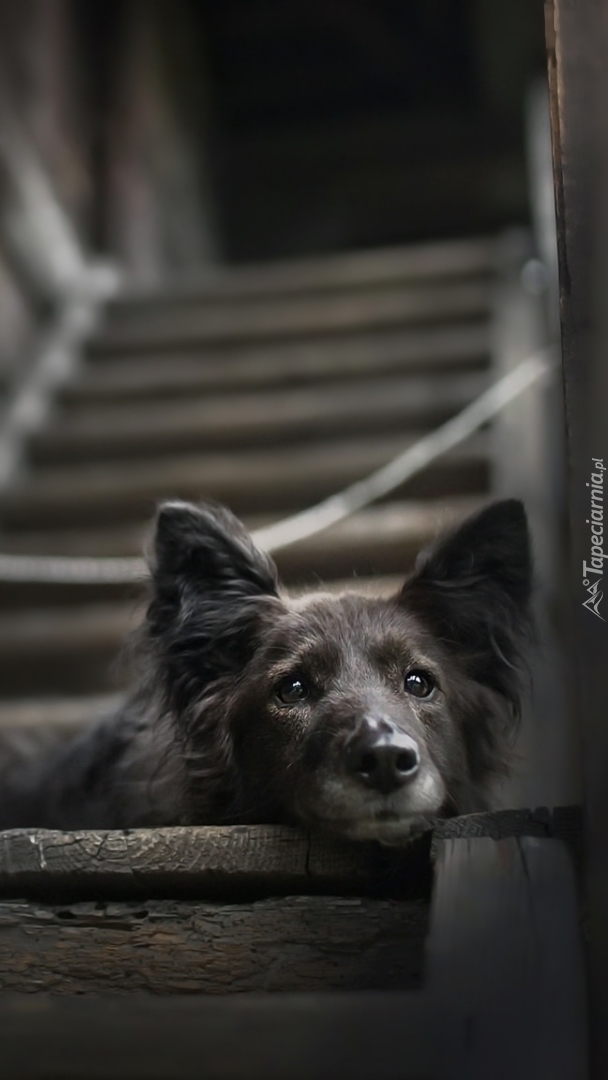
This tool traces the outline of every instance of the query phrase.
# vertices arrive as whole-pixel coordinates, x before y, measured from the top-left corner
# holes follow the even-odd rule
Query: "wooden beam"
[[[608,13],[602,0],[548,0],[545,5],[557,222],[561,326],[568,462],[568,494],[571,549],[571,600],[564,620],[569,629],[571,697],[576,729],[582,741],[583,786],[586,814],[587,882],[590,942],[589,954],[592,1075],[599,1080],[608,1074],[608,866],[605,855],[605,838],[608,825],[608,699],[606,562],[600,559],[591,575],[585,572],[585,564],[591,565],[591,474],[599,475],[594,458],[608,466],[607,410],[608,392],[608,317],[606,301],[608,286],[608,142],[604,115],[607,91]],[[582,606],[600,595],[596,610]],[[595,594],[587,591],[596,581],[599,589]],[[605,521],[605,497],[599,500]],[[603,552],[608,551],[604,527]]]
[[[284,826],[252,826],[167,828],[101,832],[85,831],[62,833],[52,830],[14,830],[1,834],[0,863],[0,896],[74,897],[183,897],[243,899],[273,895],[324,893],[347,894],[383,893],[416,898],[424,897],[428,889],[428,845],[421,842],[397,853],[370,843],[357,844],[335,841]]]
[[[377,844],[340,841],[285,826],[239,826],[205,826],[96,832],[92,831],[10,830],[0,834],[0,896],[27,896],[78,899],[85,894],[92,896],[198,897],[202,898],[275,895],[290,893],[380,894],[423,899],[429,887],[428,854],[431,834],[402,848],[384,848]],[[576,807],[553,811],[508,811],[466,816],[436,823],[432,840],[435,853],[449,840],[523,836],[550,838],[562,836],[573,846],[579,833]]]
[[[587,1037],[585,981],[580,912],[572,863],[564,846],[559,841],[526,837],[495,840],[489,838],[444,840],[439,844],[425,975],[430,997],[461,1016],[468,1031],[467,1047],[449,1075],[469,1080],[587,1080]]]
[[[105,903],[100,900],[55,905],[29,901],[0,901],[0,992],[41,993],[130,995],[140,992],[163,995],[184,994],[240,994],[244,992],[295,992],[332,990],[406,990],[421,983],[424,940],[428,926],[428,902],[324,896],[289,896],[236,904],[205,903],[180,900],[153,900]]]
[[[9,1080],[50,1080],[57,1075],[75,1080],[85,1074],[93,1080],[190,1080],[203,1074],[229,1080],[347,1080],[422,1080],[488,1080],[586,1080],[584,999],[577,903],[571,864],[558,840],[479,838],[443,840],[435,883],[423,989],[414,992],[327,994],[242,994],[229,997],[155,997],[135,993],[127,998],[38,996],[6,995],[0,1017],[4,1075]],[[30,930],[29,955],[46,931],[49,942],[54,919],[47,919]],[[103,923],[103,908],[90,913],[95,926]],[[80,925],[86,917],[82,907],[73,913]],[[109,942],[123,931],[108,928]],[[120,909],[107,906],[110,921]],[[72,920],[65,918],[66,936]]]

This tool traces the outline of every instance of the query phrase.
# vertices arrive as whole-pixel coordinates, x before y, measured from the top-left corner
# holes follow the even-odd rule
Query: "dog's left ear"
[[[251,655],[260,618],[268,606],[268,599],[277,600],[279,586],[275,563],[256,547],[244,526],[227,509],[209,504],[198,506],[181,501],[162,504],[157,516],[153,555],[151,560],[152,592],[146,623],[149,639],[154,643],[157,659],[170,693],[183,706],[185,696],[197,693],[207,684],[220,676],[237,672]]]
[[[515,669],[519,667],[520,658],[531,631],[530,605],[532,586],[532,561],[526,515],[523,505],[519,500],[510,499],[492,504],[468,520],[419,556],[414,572],[404,585],[401,598],[445,644],[465,662],[473,677],[503,694],[517,708],[519,695]]]

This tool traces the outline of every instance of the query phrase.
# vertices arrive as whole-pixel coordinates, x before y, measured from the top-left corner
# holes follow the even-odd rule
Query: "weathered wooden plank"
[[[466,405],[487,387],[486,373],[468,373],[367,380],[321,387],[276,390],[263,393],[193,396],[170,401],[72,407],[54,413],[45,426],[34,435],[29,446],[34,459],[46,465],[57,462],[111,460],[213,448],[230,449],[278,444],[282,447],[299,441],[380,432],[416,430],[437,426]]]
[[[262,826],[182,827],[99,832],[91,831],[11,830],[0,833],[0,896],[50,896],[55,892],[75,899],[89,888],[94,896],[109,891],[115,896],[146,895],[212,897],[218,894],[234,896],[240,889],[266,896],[286,892],[306,893],[355,891],[421,897],[429,886],[428,857],[431,834],[401,849],[385,848],[373,843],[350,843],[284,826]],[[545,838],[563,837],[575,848],[579,838],[580,812],[576,807],[556,810],[506,811],[465,816],[436,823],[431,848],[437,857],[447,840],[529,836]]]
[[[577,805],[550,808],[541,806],[534,809],[508,809],[462,816],[440,820],[434,826],[431,850],[432,859],[438,859],[444,841],[458,839],[473,839],[484,836],[497,841],[511,837],[527,836],[541,838],[555,838],[564,842],[573,858],[576,871],[582,870],[582,807]]]
[[[0,833],[0,894],[4,896],[57,896],[75,898],[82,896],[149,897],[158,896],[244,899],[254,896],[320,893],[386,893],[402,897],[424,897],[428,889],[428,844],[423,840],[396,852],[371,843],[353,844],[327,839],[287,826],[196,827],[97,832],[88,830],[65,833],[49,830],[14,830]]]
[[[179,348],[218,343],[228,344],[246,341],[277,340],[293,337],[390,327],[468,320],[487,315],[491,299],[491,285],[485,278],[447,284],[418,285],[405,288],[385,287],[372,290],[351,290],[329,295],[281,298],[225,304],[214,302],[181,311],[170,319],[162,309],[147,308],[141,321],[133,320],[123,327],[109,323],[90,344],[90,354],[142,352],[149,354],[175,347]]]
[[[470,239],[443,241],[342,254],[331,254],[318,258],[312,257],[233,267],[228,271],[215,269],[199,274],[196,278],[166,287],[161,291],[139,286],[128,287],[110,306],[109,313],[114,320],[127,318],[142,307],[161,306],[171,307],[184,303],[198,304],[202,300],[288,294],[294,292],[338,289],[360,285],[368,286],[397,281],[402,283],[482,274],[494,271],[496,255],[494,238],[476,237]]]
[[[190,1080],[203,1074],[229,1080],[298,1080],[377,1077],[381,1080],[488,1080],[585,1080],[584,1026],[580,1023],[581,968],[575,918],[564,917],[563,897],[576,910],[570,867],[557,841],[491,841],[450,841],[437,877],[424,989],[413,993],[245,995],[198,998],[194,996],[157,999],[137,994],[119,999],[37,995],[34,1006],[21,995],[6,994],[0,1017],[4,1074],[8,1080],[51,1080],[56,1076],[108,1080],[118,1075],[134,1080]]]
[[[422,901],[399,901],[335,897],[290,896],[235,905],[184,901],[109,902],[91,901],[62,906],[23,901],[0,901],[0,992],[49,992],[65,994],[94,993],[131,994],[143,991],[156,994],[231,994],[255,991],[294,992],[328,990],[406,990],[421,983],[423,944],[428,922],[428,905]]]
[[[378,375],[389,375],[397,372],[459,370],[465,367],[478,368],[487,363],[489,350],[488,323],[484,320],[441,327],[412,328],[404,331],[384,331],[371,334],[355,333],[316,337],[314,342],[292,342],[226,349],[194,349],[143,357],[96,358],[95,362],[84,363],[62,394],[65,401],[99,401],[173,395],[188,392],[229,392],[303,384]]]
[[[524,837],[495,840],[488,838],[442,840],[439,845],[424,977],[430,998],[460,1014],[468,1031],[466,1050],[449,1075],[461,1080],[570,1080],[587,1080],[587,1037],[585,1007],[585,982],[580,915],[572,864],[564,846],[555,840]]]

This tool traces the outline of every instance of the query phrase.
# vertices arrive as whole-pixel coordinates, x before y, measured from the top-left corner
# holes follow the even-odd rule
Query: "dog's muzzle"
[[[388,720],[368,721],[350,743],[347,750],[346,766],[350,776],[367,787],[384,795],[388,795],[414,780],[420,769],[420,755],[417,743],[413,738],[397,728]]]

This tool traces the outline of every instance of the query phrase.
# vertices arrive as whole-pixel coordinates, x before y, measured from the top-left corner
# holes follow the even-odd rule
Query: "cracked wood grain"
[[[143,991],[158,994],[219,994],[252,991],[303,991],[337,989],[409,989],[417,984],[421,978],[424,939],[427,928],[428,906],[420,901],[403,902],[340,897],[288,897],[238,905],[181,901],[123,902],[88,902],[56,906],[20,901],[0,901],[0,992],[48,992],[70,994],[95,993],[130,994]]]
[[[284,826],[233,826],[148,829],[100,832],[93,831],[13,830],[0,834],[0,896],[60,895],[65,896],[185,896],[239,898],[299,893],[394,893],[401,897],[426,895],[429,885],[428,841],[423,840],[395,853],[373,844],[339,843]]]
[[[371,843],[348,843],[282,826],[185,827],[99,832],[94,831],[12,830],[0,834],[0,896],[60,899],[153,897],[239,900],[286,894],[381,895],[404,899],[429,896],[432,871],[428,846],[436,853],[443,839],[490,836],[495,839],[525,835],[563,838],[580,861],[580,807],[564,807],[554,809],[518,810],[469,815],[437,822],[433,831],[403,849],[387,849]]]
[[[70,904],[67,909],[34,903],[4,907],[0,933],[9,945],[14,934],[6,966],[12,979],[23,977],[31,990],[36,985],[29,974],[18,976],[21,950],[37,964],[42,987],[47,990],[61,956],[60,971],[91,982],[100,954],[77,971],[79,935],[121,955],[123,978],[133,980],[133,993],[90,997],[88,994],[36,994],[34,997],[6,990],[0,1012],[3,1080],[192,1080],[203,1073],[223,1080],[587,1080],[583,972],[574,868],[564,844],[555,838],[520,836],[497,840],[487,836],[439,840],[422,989],[404,992],[193,995],[185,974],[189,949],[206,948],[212,939],[207,905]],[[382,969],[412,948],[398,934],[414,931],[410,905],[332,898],[319,920],[321,897],[239,906],[231,910],[265,929],[258,939],[270,942],[249,968],[235,966],[244,987],[253,968],[265,969],[268,987],[282,976],[272,950],[290,920],[291,976],[330,970],[330,979],[347,978],[352,986],[362,971],[354,954],[371,957]],[[160,997],[137,991],[149,967],[141,934],[151,933],[155,913],[161,913],[155,945],[174,993]],[[173,973],[176,927],[189,926],[188,946],[179,958],[182,981]],[[320,923],[326,927],[325,941],[308,936]],[[373,934],[388,954],[374,953]],[[301,949],[312,941],[310,963]],[[358,924],[361,937],[355,946],[353,929]],[[60,933],[65,953],[56,953]]]

